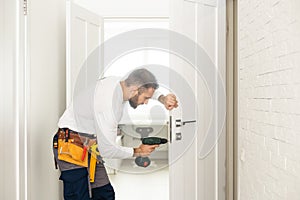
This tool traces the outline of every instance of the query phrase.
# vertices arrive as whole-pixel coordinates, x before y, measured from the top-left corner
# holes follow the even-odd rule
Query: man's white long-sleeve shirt
[[[97,81],[96,85],[80,93],[75,97],[73,101],[63,114],[58,123],[59,128],[68,128],[80,133],[97,134],[98,147],[102,157],[107,158],[118,158],[122,159],[134,156],[133,155],[133,148],[120,146],[115,143],[117,135],[117,130],[118,124],[122,117],[124,104],[123,97],[123,93],[119,77],[108,77]],[[152,98],[157,99],[162,94],[158,92],[155,92]]]

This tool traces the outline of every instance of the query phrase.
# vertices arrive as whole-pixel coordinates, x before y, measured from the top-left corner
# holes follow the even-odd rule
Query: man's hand
[[[138,148],[134,148],[134,157],[140,156],[145,157],[149,156],[155,149],[156,148],[160,146],[158,145],[147,145],[141,144]]]
[[[173,94],[169,94],[165,96],[163,95],[161,95],[158,100],[162,103],[163,103],[166,109],[168,110],[172,110],[173,108],[177,108],[178,106],[178,102],[175,95]]]

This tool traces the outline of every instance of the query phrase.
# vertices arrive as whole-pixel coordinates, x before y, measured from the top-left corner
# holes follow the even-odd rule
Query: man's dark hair
[[[140,88],[146,88],[146,89],[150,88],[157,89],[159,86],[155,77],[151,72],[143,68],[139,69],[138,69],[131,72],[125,81],[126,85],[129,86],[135,85],[139,87]]]

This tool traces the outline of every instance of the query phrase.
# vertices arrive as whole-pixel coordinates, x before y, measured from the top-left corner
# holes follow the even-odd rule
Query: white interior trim
[[[70,47],[71,39],[71,2],[72,1],[68,0],[66,2],[66,105],[68,108],[69,102],[71,102],[72,97],[70,87],[71,89],[71,65],[70,67],[71,61],[70,62],[71,56],[71,51]]]

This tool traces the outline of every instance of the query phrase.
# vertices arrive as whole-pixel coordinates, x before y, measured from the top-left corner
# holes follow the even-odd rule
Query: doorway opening
[[[127,159],[123,160],[119,159],[105,159],[106,167],[110,180],[116,191],[116,199],[124,199],[139,200],[142,196],[144,200],[150,200],[154,198],[151,194],[155,194],[155,200],[164,200],[169,199],[169,188],[168,145],[162,145],[153,152],[150,156],[151,164],[147,167],[140,167],[136,165],[134,158]],[[125,105],[122,119],[119,124],[117,143],[129,147],[138,147],[141,143],[141,139],[144,135],[157,137],[168,138],[169,134],[168,122],[169,114],[159,102],[151,99],[147,105],[142,105],[135,109],[131,108],[128,103]],[[104,77],[109,76],[118,76],[123,78],[133,69],[149,65],[158,65],[169,66],[169,57],[168,53],[160,51],[148,49],[139,49],[123,56],[110,65],[110,67],[104,71]],[[169,18],[120,18],[112,17],[110,18],[104,18],[103,25],[104,41],[105,41],[119,34],[136,29],[147,28],[154,28],[169,29]],[[168,93],[168,89],[160,85],[158,90],[164,94]],[[134,192],[129,193],[129,190]],[[139,130],[146,130],[140,132]]]

